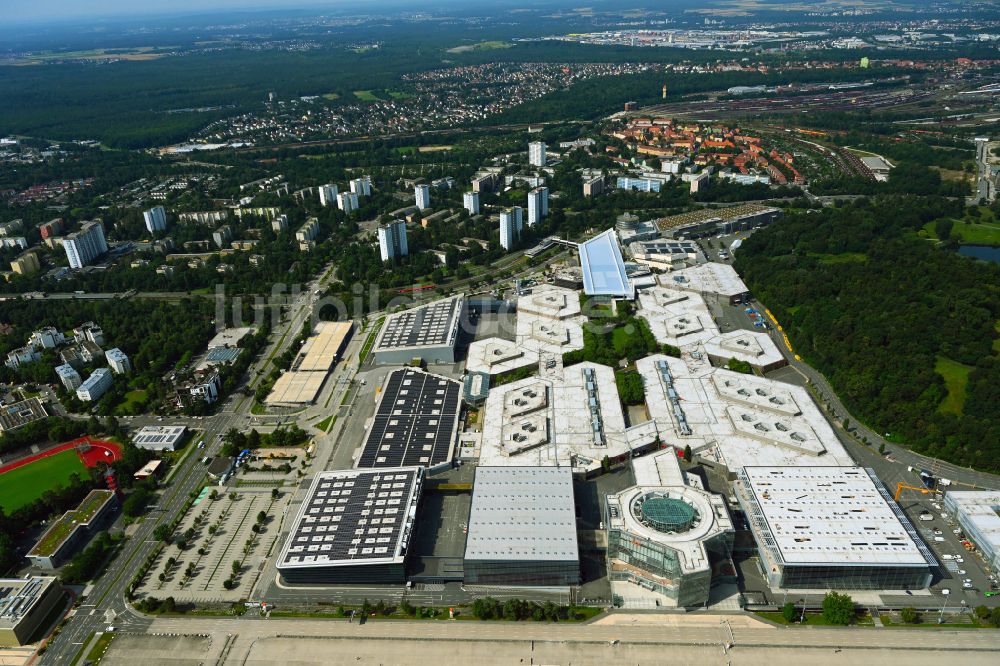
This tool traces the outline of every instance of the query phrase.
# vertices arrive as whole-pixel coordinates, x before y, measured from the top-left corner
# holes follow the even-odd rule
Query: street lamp
[[[804,623],[805,605],[805,599],[803,598],[798,601],[802,605],[800,619],[800,624]]]
[[[950,590],[948,589],[943,589],[942,594],[943,600],[938,620],[938,624],[943,624],[943,613]]]

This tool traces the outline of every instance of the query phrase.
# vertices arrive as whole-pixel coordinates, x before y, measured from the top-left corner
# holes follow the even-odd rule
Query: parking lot
[[[274,501],[270,488],[230,490],[215,488],[216,500],[207,495],[193,505],[179,525],[170,544],[163,549],[135,594],[137,601],[150,596],[160,599],[172,597],[178,602],[198,602],[202,603],[236,601],[248,596],[267,554],[275,544],[280,516],[293,493],[284,492]],[[257,522],[260,511],[267,515],[262,523]],[[240,563],[239,571],[234,573],[234,561]],[[228,590],[226,581],[230,581],[231,586]]]

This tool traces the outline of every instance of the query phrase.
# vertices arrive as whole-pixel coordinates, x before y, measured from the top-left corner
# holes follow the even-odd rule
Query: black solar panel
[[[462,300],[453,298],[443,300],[402,312],[389,318],[376,350],[392,349],[400,347],[431,346],[448,344],[451,339],[457,310]]]
[[[383,387],[382,397],[357,466],[361,468],[373,468],[411,466],[433,466],[448,460],[459,413],[461,384],[456,381],[409,369],[401,369],[390,373]]]
[[[410,469],[389,471],[362,470],[321,473],[306,500],[298,521],[294,526],[281,562],[285,565],[321,565],[339,562],[394,558],[401,554],[400,536],[406,525],[408,506],[418,471]]]

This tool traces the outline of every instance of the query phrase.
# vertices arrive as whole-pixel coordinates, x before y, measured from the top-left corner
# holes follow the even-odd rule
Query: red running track
[[[83,464],[89,468],[96,467],[99,462],[113,462],[121,459],[121,446],[113,442],[86,437],[83,437],[58,445],[40,453],[0,466],[0,474],[32,463],[36,461],[62,452],[70,449],[74,449],[77,445],[85,442],[90,444],[91,448],[85,453],[78,454]],[[104,455],[108,451],[111,455]]]

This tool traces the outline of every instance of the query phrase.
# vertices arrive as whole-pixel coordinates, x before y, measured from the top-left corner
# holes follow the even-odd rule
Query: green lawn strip
[[[97,665],[116,635],[112,632],[106,632],[100,636],[87,655],[87,659],[93,664]]]
[[[0,475],[0,506],[8,515],[19,508],[39,499],[45,492],[65,484],[73,473],[78,473],[82,478],[87,478],[87,471],[74,450],[70,449],[38,460]]]
[[[948,394],[939,406],[939,411],[961,415],[963,410],[965,400],[969,374],[973,368],[969,366],[953,361],[943,356],[938,356],[935,365],[935,371],[944,378],[945,384]]]
[[[373,102],[382,101],[379,97],[374,94],[371,90],[360,90],[356,91],[353,91],[353,95],[358,99],[362,101]]]
[[[326,418],[315,424],[314,427],[322,431],[327,432],[337,417],[335,415],[331,415]]]
[[[363,346],[359,354],[359,364],[363,364],[374,344],[377,334],[381,329],[385,318],[384,316],[379,318],[369,333]]]

